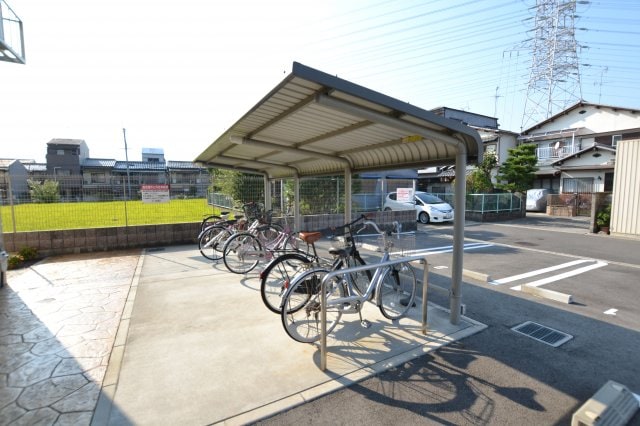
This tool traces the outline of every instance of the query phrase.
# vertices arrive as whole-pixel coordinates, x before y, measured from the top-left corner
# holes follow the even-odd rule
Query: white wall
[[[611,232],[615,234],[622,234],[640,236],[640,190],[640,169],[637,164],[640,164],[640,139],[621,141],[617,148],[617,159],[615,167],[615,172],[612,205],[611,228]]]

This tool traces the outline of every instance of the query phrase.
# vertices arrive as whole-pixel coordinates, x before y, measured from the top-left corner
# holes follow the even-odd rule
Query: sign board
[[[397,188],[397,201],[400,202],[410,203],[414,203],[414,192],[413,188]]]
[[[142,184],[141,189],[142,199],[143,203],[166,203],[170,201],[169,185],[165,184],[153,184],[155,185]]]

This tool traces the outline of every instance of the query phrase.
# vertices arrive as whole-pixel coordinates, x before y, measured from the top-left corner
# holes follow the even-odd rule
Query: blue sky
[[[531,57],[525,42],[530,36],[535,0],[333,0],[213,1],[113,0],[106,2],[79,0],[6,0],[24,24],[27,65],[0,63],[0,157],[45,160],[46,144],[51,138],[77,138],[86,140],[92,157],[125,159],[122,129],[126,128],[130,160],[139,160],[142,147],[164,148],[167,160],[192,160],[289,73],[294,60],[426,109],[446,106],[497,117],[503,130],[519,131],[522,124]],[[576,21],[582,97],[585,101],[640,109],[640,3],[635,0],[579,1]]]

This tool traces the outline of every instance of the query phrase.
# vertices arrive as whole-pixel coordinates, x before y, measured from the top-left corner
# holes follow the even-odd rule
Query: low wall
[[[479,222],[495,222],[499,221],[516,219],[526,217],[526,210],[522,210],[512,211],[488,212],[477,212],[465,211],[465,219],[467,220]]]
[[[4,242],[7,252],[14,253],[25,247],[37,249],[39,254],[43,256],[105,251],[132,248],[147,248],[168,245],[191,244],[197,245],[197,237],[200,230],[200,223],[174,224],[100,228],[54,231],[44,231],[9,233],[4,233]],[[379,224],[388,224],[398,220],[402,225],[402,231],[409,231],[416,230],[415,211],[405,211],[373,212],[365,213],[374,221]],[[303,216],[302,230],[319,230],[344,224],[344,215],[315,215]]]
[[[5,249],[9,252],[16,252],[25,247],[36,248],[41,256],[46,256],[64,254],[105,251],[120,249],[154,247],[165,245],[186,244],[197,244],[197,238],[200,228],[200,223],[183,223],[181,224],[152,225],[121,227],[65,230],[61,231],[44,231],[9,233],[4,234]]]

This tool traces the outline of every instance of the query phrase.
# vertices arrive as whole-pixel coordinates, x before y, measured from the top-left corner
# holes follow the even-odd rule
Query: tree
[[[211,171],[213,176],[212,183],[212,190],[215,192],[220,192],[233,198],[235,203],[243,204],[249,202],[263,202],[264,198],[264,184],[262,176],[253,175],[231,170],[221,169],[215,169]]]
[[[524,192],[532,187],[535,177],[535,173],[538,169],[537,165],[536,144],[523,144],[509,150],[509,156],[505,162],[499,167],[496,187],[511,192]]]
[[[468,176],[466,181],[467,187],[467,193],[492,193],[494,189],[493,183],[491,177],[491,173],[497,164],[497,158],[494,152],[486,152],[482,161],[474,171]]]
[[[30,189],[30,194],[33,201],[37,203],[52,203],[60,201],[59,188],[59,184],[57,181],[47,180],[41,183],[37,181],[28,180],[28,185]]]

